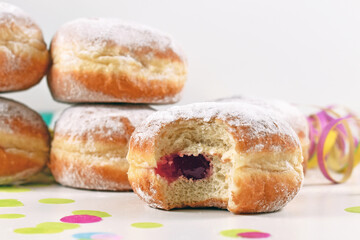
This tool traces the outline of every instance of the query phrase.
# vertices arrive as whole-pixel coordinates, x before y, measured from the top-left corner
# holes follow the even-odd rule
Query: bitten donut
[[[56,181],[63,185],[78,188],[102,190],[112,190],[127,191],[131,190],[127,177],[128,163],[126,159],[126,155],[128,151],[128,141],[136,126],[153,111],[150,107],[143,106],[101,105],[78,105],[65,110],[57,121],[55,126],[50,157],[50,162],[49,166]]]
[[[296,133],[282,117],[259,106],[246,103],[200,103],[171,108],[165,111],[160,111],[153,114],[146,119],[141,126],[137,128],[131,138],[127,158],[130,164],[128,175],[131,185],[140,198],[153,207],[164,209],[191,207],[212,207],[223,208],[235,213],[246,213],[269,212],[278,210],[292,200],[299,190],[303,181],[302,156],[301,147]]]
[[[49,60],[49,56],[45,42],[44,43],[42,32],[37,24],[25,13],[20,9],[12,5],[5,3],[0,3],[0,92],[6,92],[22,90],[26,89],[38,83],[42,78],[47,70]]]
[[[48,75],[48,83],[54,99],[63,102],[115,102],[138,103],[172,103],[178,101],[187,76],[187,69],[185,56],[176,43],[168,35],[144,26],[129,24],[116,19],[90,18],[92,19],[77,19],[62,26],[53,38],[51,45],[52,66]]]
[[[303,164],[304,173],[306,172],[309,155],[310,142],[309,135],[309,126],[306,118],[304,114],[295,106],[284,101],[279,100],[269,99],[249,98],[238,96],[233,97],[220,99],[217,101],[226,102],[231,102],[244,101],[261,106],[268,109],[275,111],[281,115],[290,125],[298,135],[302,147],[303,157],[303,161],[302,166]]]
[[[0,184],[10,184],[14,183],[25,182],[34,175],[42,170],[49,158],[49,151],[50,139],[48,130],[46,125],[39,114],[20,103],[0,97]]]

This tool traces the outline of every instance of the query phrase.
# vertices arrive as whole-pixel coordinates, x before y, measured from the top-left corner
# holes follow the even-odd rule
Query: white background
[[[259,96],[269,98],[280,98],[294,103],[323,105],[335,103],[346,105],[359,112],[360,108],[360,100],[359,96],[360,82],[360,0],[306,0],[300,1],[278,0],[204,1],[183,0],[179,1],[155,0],[148,1],[128,0],[63,0],[59,1],[39,0],[13,0],[8,2],[18,6],[30,14],[42,28],[48,45],[54,33],[63,23],[79,17],[115,17],[152,26],[170,34],[181,44],[187,53],[189,62],[189,77],[181,103],[200,101],[237,94]],[[55,110],[65,106],[52,101],[45,80],[41,84],[27,91],[2,95],[19,100],[38,110]]]

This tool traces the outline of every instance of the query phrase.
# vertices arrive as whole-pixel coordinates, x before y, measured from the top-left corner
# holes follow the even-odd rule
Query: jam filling
[[[162,157],[158,163],[156,170],[155,168],[155,173],[166,179],[170,182],[174,181],[178,178],[182,176],[188,179],[196,180],[203,179],[209,176],[211,167],[210,161],[204,156],[200,154],[198,156],[188,155],[183,155],[174,154]]]

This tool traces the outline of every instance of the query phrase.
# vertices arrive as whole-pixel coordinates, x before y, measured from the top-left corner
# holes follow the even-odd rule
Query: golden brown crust
[[[289,201],[293,199],[300,189],[302,181],[301,175],[297,175],[292,172],[268,172],[259,170],[254,173],[254,172],[243,169],[234,177],[234,189],[231,193],[231,202],[228,207],[229,211],[236,213],[256,213],[277,211],[286,205]]]
[[[45,163],[36,161],[35,162],[33,158],[26,156],[13,153],[9,153],[4,149],[0,147],[0,179],[3,177],[10,177],[13,175],[20,174],[18,173],[29,171],[37,171],[43,167]]]
[[[304,174],[306,173],[309,157],[309,153],[308,153],[310,145],[309,133],[308,124],[306,119],[304,119],[304,127],[300,130],[299,128],[296,132],[299,138],[302,150],[303,160],[302,165]]]
[[[141,76],[135,78],[130,75],[130,73],[121,72],[110,75],[107,73],[98,73],[93,71],[85,72],[77,72],[79,71],[68,72],[62,71],[56,67],[52,67],[48,75],[48,84],[54,99],[61,102],[83,103],[90,102],[116,102],[139,103],[173,103],[178,101],[180,96],[179,95],[184,85],[184,82],[178,82],[159,80],[153,80],[149,81],[145,78],[141,78]],[[71,93],[74,89],[74,85],[79,86],[79,92],[84,92],[73,95]],[[89,94],[95,96],[95,98],[89,98]]]
[[[304,174],[306,173],[309,159],[309,148],[310,144],[308,140],[307,138],[305,143],[300,140],[301,142],[302,152],[303,158],[302,167],[303,165],[303,170]]]
[[[38,114],[24,105],[14,101],[3,98],[0,98],[0,174],[0,184],[9,184],[24,180],[38,172],[44,167],[49,157],[50,136],[46,125],[39,114]]]
[[[35,57],[29,61],[26,59],[21,59],[20,57],[15,65],[17,65],[17,69],[10,71],[6,70],[8,64],[8,60],[4,54],[0,52],[0,92],[6,92],[24,90],[29,88],[35,85],[40,82],[42,78],[46,73],[49,60],[47,54],[44,54],[44,56],[39,56]]]
[[[49,62],[49,56],[46,45],[43,39],[42,33],[39,27],[32,19],[19,9],[6,3],[1,3],[0,10],[0,32],[1,30],[0,39],[0,92],[6,92],[22,90],[29,88],[38,83],[46,73]]]
[[[187,73],[186,61],[181,52],[177,50],[171,38],[161,33],[139,26],[127,24],[115,19],[78,19],[64,25],[53,38],[51,45],[51,54],[53,62],[48,75],[48,84],[55,100],[63,102],[116,102],[139,103],[172,103],[178,101],[186,79]]]

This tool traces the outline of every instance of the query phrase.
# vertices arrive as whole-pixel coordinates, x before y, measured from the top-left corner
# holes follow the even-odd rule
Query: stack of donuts
[[[52,63],[48,75],[48,84],[54,99],[61,102],[78,104],[65,110],[57,121],[55,126],[49,165],[56,181],[66,186],[89,189],[125,191],[131,190],[127,175],[129,165],[126,159],[128,147],[128,142],[134,129],[155,110],[145,104],[170,104],[179,100],[181,91],[187,78],[187,69],[185,56],[179,47],[170,36],[161,32],[144,26],[131,24],[115,19],[94,18],[90,19],[82,18],[67,23],[60,28],[52,40],[50,51]]]
[[[254,99],[232,98],[174,107],[157,112],[147,104],[169,104],[178,102],[187,77],[187,67],[186,58],[180,47],[166,34],[144,26],[126,23],[117,19],[93,18],[82,18],[64,24],[53,37],[50,48],[50,58],[38,26],[18,8],[1,3],[0,10],[0,50],[0,91],[13,91],[25,89],[37,83],[46,72],[49,87],[54,100],[73,105],[62,112],[55,125],[51,149],[49,155],[49,133],[40,116],[23,105],[10,100],[0,98],[0,184],[14,183],[26,179],[48,165],[56,181],[63,185],[78,188],[99,190],[126,191],[132,190],[152,207],[167,209],[187,207],[214,207],[223,208],[235,213],[269,212],[279,210],[295,197],[302,185],[309,146],[308,127],[305,117],[293,106],[283,102]]]
[[[50,142],[50,136],[46,125],[39,114],[21,103],[8,99],[0,97],[0,184],[6,184],[26,182],[46,167],[49,158]],[[0,93],[25,90],[33,86],[39,82],[46,73],[49,62],[49,56],[46,45],[43,38],[42,32],[37,24],[24,12],[20,9],[7,3],[0,3]]]
[[[51,152],[49,132],[40,115],[23,105],[11,100],[0,98],[0,184],[9,184],[27,181],[48,165],[56,181],[63,185],[85,189],[131,191],[127,176],[128,164],[126,157],[130,136],[134,130],[154,109],[146,104],[168,104],[178,102],[187,77],[187,67],[186,58],[180,47],[166,34],[148,27],[127,23],[117,19],[91,18],[78,19],[65,24],[58,30],[51,42],[50,51],[46,47],[40,28],[30,17],[19,8],[6,3],[0,3],[0,92],[7,92],[23,90],[35,85],[47,74],[48,85],[54,99],[61,102],[77,104],[63,111],[55,126]]]

